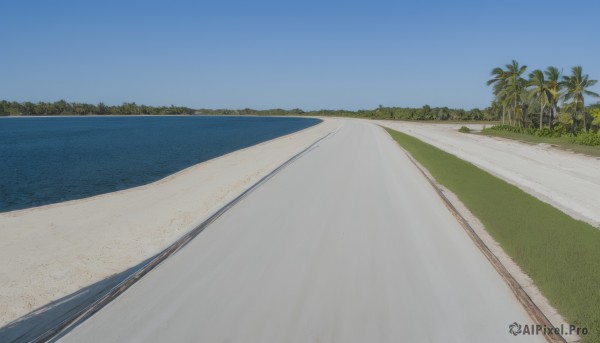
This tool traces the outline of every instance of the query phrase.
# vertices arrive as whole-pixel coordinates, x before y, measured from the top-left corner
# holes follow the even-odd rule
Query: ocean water
[[[262,142],[318,124],[319,119],[305,118],[205,116],[161,116],[157,117],[72,117],[0,118],[0,212],[21,209],[87,197],[147,184],[198,163]]]

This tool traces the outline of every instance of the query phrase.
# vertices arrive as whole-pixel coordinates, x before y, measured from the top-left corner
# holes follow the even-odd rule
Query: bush
[[[471,131],[468,127],[464,126],[460,126],[462,127],[457,131],[464,133],[470,133]]]
[[[536,130],[537,129],[531,128],[526,128],[518,126],[504,125],[495,125],[497,126],[492,126],[490,129],[497,131],[504,131],[516,133],[527,134],[535,134]]]
[[[502,131],[515,132],[516,128],[517,129],[519,128],[508,125],[495,125],[491,127],[490,126],[490,130],[498,131]]]
[[[592,146],[596,146],[600,145],[600,135],[596,134],[589,132],[591,133],[583,133],[573,137],[573,143],[583,145]]]
[[[575,136],[571,135],[567,127],[563,125],[559,125],[553,129],[545,128],[540,129],[528,128],[506,125],[497,125],[485,130],[501,131],[524,134],[534,135],[538,137],[555,137],[553,138],[564,137],[571,143],[580,145],[595,146],[600,146],[600,131],[597,133],[590,132],[586,133],[579,129],[575,131]]]
[[[543,129],[537,129],[535,132],[535,136],[540,137],[548,137],[552,135],[552,131],[550,129],[546,128],[541,128]]]
[[[560,125],[556,125],[552,130],[551,138],[552,137],[559,137],[570,136],[569,129],[570,128]]]

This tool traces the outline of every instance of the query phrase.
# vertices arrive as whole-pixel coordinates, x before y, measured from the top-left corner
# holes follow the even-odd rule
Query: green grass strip
[[[572,324],[589,329],[589,334],[582,338],[587,342],[600,342],[600,231],[587,223],[576,220],[514,186],[469,163],[411,136],[390,129],[386,129],[394,139],[430,172],[437,182],[446,187],[456,195],[484,225],[486,229],[501,246],[504,250],[533,280],[537,286],[555,308]]]

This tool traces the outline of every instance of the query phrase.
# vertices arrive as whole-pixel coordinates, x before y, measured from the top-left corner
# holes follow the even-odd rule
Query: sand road
[[[336,134],[324,140],[241,201],[208,227],[193,241],[88,320],[63,337],[60,342],[424,342],[545,342],[541,336],[511,336],[508,331],[509,323],[533,323],[508,287],[468,237],[425,179],[383,129],[369,122],[346,120]]]
[[[550,204],[575,218],[600,228],[600,159],[557,149],[547,145],[534,145],[507,139],[460,133],[456,130],[463,124],[437,124],[385,121],[375,121],[379,124],[409,134],[471,163],[513,184],[541,200]],[[469,124],[472,129],[482,129],[482,124]]]

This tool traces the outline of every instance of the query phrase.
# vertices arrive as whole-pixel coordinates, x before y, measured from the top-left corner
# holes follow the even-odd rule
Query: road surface
[[[167,260],[106,307],[62,338],[60,342],[444,342],[545,342],[541,336],[511,336],[508,331],[509,323],[533,323],[507,286],[448,211],[433,189],[400,149],[380,127],[368,122],[347,119],[337,132],[287,167],[228,211],[182,250]]]

